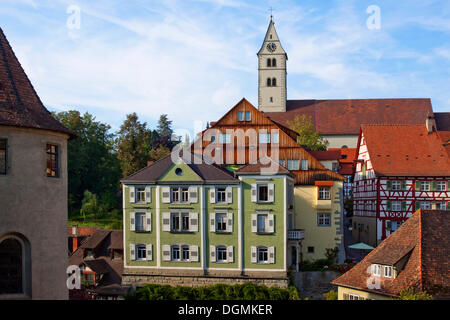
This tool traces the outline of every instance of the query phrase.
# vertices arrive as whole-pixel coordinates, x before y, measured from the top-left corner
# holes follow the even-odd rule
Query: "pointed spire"
[[[62,132],[68,134],[73,137],[74,135],[51,115],[49,111],[44,106],[14,53],[2,29],[0,27],[0,125],[34,128]]]

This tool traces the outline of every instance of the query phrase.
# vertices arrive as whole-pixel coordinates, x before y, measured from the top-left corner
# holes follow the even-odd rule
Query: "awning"
[[[359,243],[348,246],[348,248],[352,249],[367,250],[372,250],[375,248],[371,246],[361,242],[362,243]]]

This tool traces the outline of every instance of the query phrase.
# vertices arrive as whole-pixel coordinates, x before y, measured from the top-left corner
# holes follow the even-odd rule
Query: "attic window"
[[[176,175],[181,176],[183,174],[183,170],[181,168],[177,168],[175,171],[175,173]]]

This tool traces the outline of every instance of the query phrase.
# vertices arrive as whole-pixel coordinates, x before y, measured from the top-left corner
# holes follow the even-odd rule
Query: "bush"
[[[181,286],[173,287],[166,285],[160,285],[150,284],[136,290],[134,294],[124,297],[129,300],[300,300],[298,292],[294,286],[290,286],[286,289],[256,285],[250,282],[247,282],[241,285],[228,285],[220,284],[212,286],[207,286],[194,288]]]
[[[410,287],[409,287],[402,289],[400,292],[400,296],[399,300],[433,300],[433,296],[429,294],[425,291],[417,291]]]
[[[324,299],[327,300],[338,300],[338,292],[333,290],[330,290],[330,291],[324,294],[323,295]]]

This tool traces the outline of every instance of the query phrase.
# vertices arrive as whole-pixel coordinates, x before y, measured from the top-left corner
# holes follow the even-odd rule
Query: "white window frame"
[[[135,215],[135,231],[140,232],[146,231],[145,230],[145,225],[146,213],[142,212],[136,212]]]
[[[330,187],[320,187],[319,185],[318,196],[318,200],[331,200],[331,196]]]
[[[289,159],[291,160],[287,160],[287,169],[290,170],[299,170],[300,163],[299,160]]]
[[[226,191],[226,187],[218,187],[216,190],[216,203],[218,204],[223,203],[227,203]],[[223,201],[221,201],[220,197],[223,196]],[[221,194],[221,196],[218,195]],[[224,190],[221,190],[222,189]]]
[[[266,144],[271,143],[271,133],[264,132],[260,132],[258,136],[258,140],[260,144]]]
[[[257,202],[262,203],[270,202],[269,201],[269,185],[267,184],[258,184],[257,187]],[[263,187],[267,188],[267,200],[261,200],[260,197],[260,188]]]
[[[430,210],[431,208],[431,202],[429,201],[421,201],[420,204],[420,209],[426,210]]]
[[[135,247],[136,253],[136,257],[135,255],[137,261],[142,261],[146,260],[146,245],[142,244],[137,244]],[[143,251],[143,255],[142,257],[142,253]],[[141,254],[141,258],[140,256]]]
[[[349,300],[361,300],[359,295],[353,294],[350,293],[349,296]]]
[[[392,201],[391,204],[391,211],[395,211],[398,212],[402,211],[402,201]]]
[[[269,218],[268,214],[257,214],[257,233],[265,233],[269,231],[267,230],[266,229],[267,221]]]
[[[171,212],[170,215],[170,228],[171,232],[190,232],[190,216],[189,212]],[[179,228],[178,229],[174,228],[174,218],[178,219],[178,224]],[[184,221],[187,217],[188,221],[188,229],[184,228]]]
[[[398,191],[402,190],[402,182],[400,181],[391,181],[391,190],[394,191]]]
[[[393,278],[393,267],[391,266],[384,266],[383,271],[383,273],[384,277],[391,278]]]
[[[420,181],[420,191],[431,191],[431,185],[430,181]]]
[[[228,251],[226,246],[221,246],[223,245],[216,247],[216,262],[221,263],[226,263],[228,259]],[[220,254],[224,254],[224,259],[220,259],[219,251],[222,253]],[[223,252],[224,250],[224,253]]]
[[[220,133],[219,136],[219,143],[231,143],[231,137],[230,133]]]
[[[372,264],[372,275],[380,277],[381,275],[381,266],[377,264]]]
[[[216,232],[222,233],[223,232],[227,232],[227,214],[225,213],[216,213],[215,216]],[[220,224],[224,226],[224,229],[219,229],[219,226]]]
[[[447,185],[446,181],[437,181],[436,184],[436,191],[447,191]]]
[[[305,171],[308,170],[308,160],[306,159],[302,159],[301,162],[301,170]]]
[[[258,246],[256,251],[257,255],[257,263],[260,264],[268,264],[269,262],[269,248],[265,246]],[[265,252],[266,260],[260,260],[260,252],[265,250]]]
[[[322,213],[320,212],[318,213],[317,214],[317,225],[322,227],[326,227],[331,226],[331,213],[327,212]],[[328,223],[325,222],[329,221],[328,222]]]
[[[135,203],[145,203],[146,201],[146,191],[145,187],[135,187]]]

